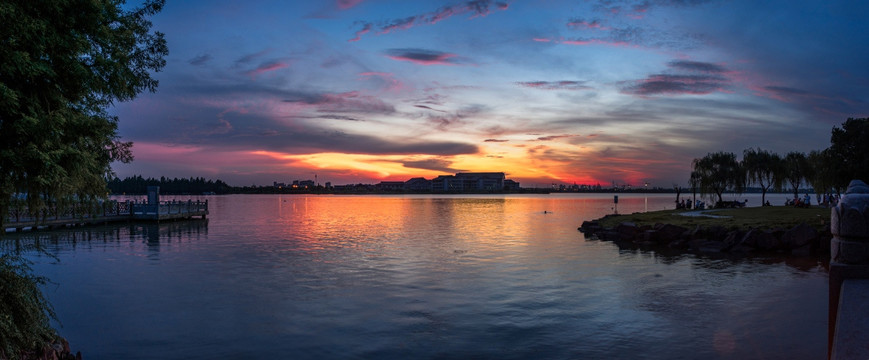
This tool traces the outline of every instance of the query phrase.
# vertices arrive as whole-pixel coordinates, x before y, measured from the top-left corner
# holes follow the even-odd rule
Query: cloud
[[[764,86],[763,89],[778,96],[783,97],[803,96],[810,95],[808,91],[793,88],[785,86]]]
[[[535,140],[538,141],[550,141],[559,139],[564,138],[569,138],[577,136],[578,135],[565,134],[563,135],[552,135],[539,137]]]
[[[484,142],[489,142],[498,143],[507,142],[510,140],[500,139],[485,139]]]
[[[425,105],[414,104],[416,105],[412,105],[415,107],[439,112],[446,113],[446,111],[440,110],[435,109]]]
[[[374,79],[379,80],[381,87],[386,91],[400,92],[404,90],[405,86],[402,82],[396,79],[392,73],[378,72],[364,72],[359,74],[360,79],[365,80],[369,80]]]
[[[653,74],[644,79],[626,82],[621,90],[623,93],[643,96],[668,94],[672,95],[689,94],[702,95],[722,91],[731,84],[731,80],[724,75],[729,71],[723,66],[711,63],[683,60],[670,61],[667,66],[674,70],[674,73]]]
[[[708,94],[723,89],[727,84],[727,80],[719,76],[693,75],[682,75],[654,74],[645,79],[634,82],[631,86],[626,87],[621,90],[625,93],[639,95],[678,94]]]
[[[441,159],[428,159],[424,160],[413,160],[403,161],[402,164],[405,167],[410,168],[439,171],[450,173],[454,173],[461,172],[467,170],[456,169],[451,167],[452,162],[447,160]]]
[[[241,57],[235,61],[235,66],[237,67],[241,66],[246,65],[259,58],[269,53],[271,49],[266,49],[259,52],[254,53],[246,55]]]
[[[358,41],[362,35],[366,34],[371,31],[376,31],[377,34],[385,34],[396,31],[408,29],[415,26],[424,25],[431,25],[447,19],[454,16],[470,14],[469,18],[483,17],[489,14],[494,10],[506,10],[510,6],[506,2],[486,0],[473,0],[454,5],[444,6],[434,11],[422,14],[382,21],[376,24],[369,22],[361,22],[362,28],[356,32],[356,37],[349,41]]]
[[[654,8],[661,7],[688,7],[700,5],[711,2],[716,0],[629,0],[625,1],[597,0],[594,9],[598,12],[604,13],[608,15],[623,15],[631,19],[638,20],[644,18],[645,14]]]
[[[279,61],[273,61],[271,62],[264,63],[252,70],[245,72],[245,74],[251,77],[255,77],[259,75],[264,73],[273,71],[288,67],[289,64]]]
[[[570,45],[578,45],[582,46],[591,45],[600,45],[616,47],[623,47],[636,46],[628,42],[594,38],[560,38],[556,39],[552,38],[533,38],[533,41],[538,42],[552,43]]]
[[[585,85],[585,81],[561,80],[563,81],[540,81],[522,82],[518,82],[515,84],[525,87],[546,90],[588,90],[594,88]]]
[[[455,54],[423,49],[403,48],[405,49],[391,49],[386,51],[386,54],[389,58],[400,61],[407,61],[422,65],[458,65],[465,62]]]
[[[337,7],[341,10],[346,10],[351,8],[357,5],[363,1],[364,0],[338,0],[336,1]]]
[[[213,58],[210,54],[201,54],[189,60],[188,63],[195,66],[200,66],[204,65]]]
[[[362,120],[354,117],[341,115],[328,114],[326,115],[321,115],[316,117],[318,118],[335,120],[354,121],[364,121]]]
[[[676,69],[701,72],[708,73],[723,73],[728,71],[723,66],[711,63],[693,61],[685,60],[674,60],[667,65]]]
[[[567,27],[573,29],[590,29],[605,30],[609,30],[609,28],[602,25],[600,21],[597,19],[590,21],[585,20],[578,18],[573,18],[568,21]]]
[[[326,93],[315,96],[307,96],[284,99],[283,102],[288,103],[300,103],[317,106],[319,112],[342,113],[390,114],[395,112],[395,107],[375,97],[361,94],[357,91],[340,93]]]
[[[369,23],[363,25],[363,27],[359,30],[355,32],[355,37],[348,40],[350,42],[355,42],[361,40],[361,37],[366,34],[372,30],[373,25]]]

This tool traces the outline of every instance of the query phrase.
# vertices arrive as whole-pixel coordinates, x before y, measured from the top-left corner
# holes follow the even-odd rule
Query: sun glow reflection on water
[[[20,236],[20,241],[32,241],[35,236],[57,260],[34,254],[35,270],[54,282],[45,288],[63,323],[62,333],[89,358],[422,358],[445,357],[524,358],[677,358],[782,359],[823,356],[826,344],[826,273],[812,260],[759,259],[733,260],[620,249],[611,243],[587,240],[576,229],[581,222],[613,211],[612,195],[456,196],[267,196],[209,196],[211,214],[207,221],[109,226]],[[670,207],[673,195],[620,196],[619,212]]]

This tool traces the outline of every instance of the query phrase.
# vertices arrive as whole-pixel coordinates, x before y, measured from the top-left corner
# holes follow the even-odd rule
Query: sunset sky
[[[483,1],[336,0],[308,1],[208,1],[170,1],[153,20],[153,29],[164,33],[170,50],[157,92],[115,106],[121,139],[134,142],[135,162],[113,166],[119,176],[207,177],[239,186],[310,179],[340,184],[427,177],[464,171],[501,171],[524,185],[619,183],[668,187],[687,183],[691,160],[717,150],[741,154],[747,147],[759,147],[783,154],[791,150],[807,151],[829,147],[830,130],[850,117],[869,117],[869,35],[865,23],[869,2],[859,1],[547,0]]]

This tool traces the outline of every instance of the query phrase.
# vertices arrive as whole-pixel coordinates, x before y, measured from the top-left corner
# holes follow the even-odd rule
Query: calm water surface
[[[57,258],[31,253],[36,272],[54,281],[44,288],[62,323],[61,333],[89,359],[243,359],[406,358],[709,359],[819,359],[826,355],[827,272],[814,260],[774,259],[733,260],[620,249],[612,243],[588,240],[576,230],[581,222],[611,212],[613,195],[454,196],[323,196],[236,195],[209,197],[211,214],[207,221],[123,225],[10,236],[3,246],[37,241]],[[673,195],[621,195],[618,211],[627,212],[672,208]]]

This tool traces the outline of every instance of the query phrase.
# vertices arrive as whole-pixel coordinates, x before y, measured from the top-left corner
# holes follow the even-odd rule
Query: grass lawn
[[[695,210],[667,210],[607,217],[599,222],[605,228],[611,228],[622,222],[633,222],[639,226],[666,223],[691,228],[700,225],[704,227],[719,226],[744,229],[753,228],[771,229],[779,227],[788,228],[803,222],[820,230],[829,230],[831,209],[818,207],[806,208],[798,208],[786,206],[772,206],[768,207],[753,207],[737,209],[724,209],[700,210],[710,215],[725,216],[727,218],[717,218],[702,216],[683,216],[678,214]]]

